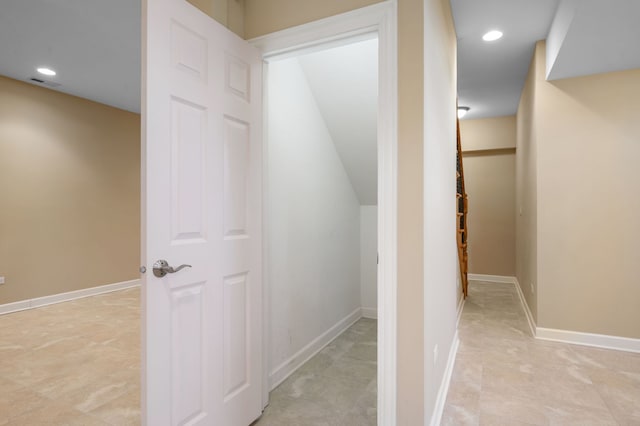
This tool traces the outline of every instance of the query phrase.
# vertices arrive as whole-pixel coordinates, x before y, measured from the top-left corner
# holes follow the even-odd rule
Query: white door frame
[[[377,32],[379,45],[378,144],[378,250],[379,254],[378,281],[378,425],[391,426],[396,425],[396,403],[397,383],[396,374],[397,320],[397,0],[388,0],[377,4],[248,40],[261,51],[265,60],[299,55],[303,51],[323,50],[331,46],[344,44],[344,40]],[[264,331],[264,343],[268,335],[268,296],[267,265],[264,265],[263,295]],[[265,402],[268,395],[268,384],[266,379],[263,387]],[[264,376],[269,373],[265,349]],[[266,125],[264,132],[266,142]]]

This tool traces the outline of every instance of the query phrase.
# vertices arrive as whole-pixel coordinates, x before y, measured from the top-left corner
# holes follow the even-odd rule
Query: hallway
[[[441,425],[640,425],[640,354],[537,340],[531,337],[530,330],[515,287],[511,284],[501,284],[472,281],[459,326],[460,345]]]

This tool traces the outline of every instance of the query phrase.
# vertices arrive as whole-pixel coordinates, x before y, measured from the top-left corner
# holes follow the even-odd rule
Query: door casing
[[[262,52],[265,62],[263,75],[265,88],[268,75],[268,64],[270,60],[281,59],[345,44],[377,33],[379,47],[378,58],[379,75],[378,86],[378,191],[378,291],[378,425],[396,426],[396,405],[397,383],[396,372],[397,332],[397,141],[397,0],[389,0],[377,4],[248,40]],[[269,384],[268,375],[269,366],[268,359],[268,297],[269,286],[266,264],[263,270],[263,406],[268,403]],[[263,261],[268,258],[266,251],[268,237],[263,226]],[[263,183],[267,182],[268,165],[263,163]],[[268,197],[268,188],[263,184],[263,205]],[[268,144],[267,129],[263,126],[263,144]],[[262,102],[266,118],[266,102]]]

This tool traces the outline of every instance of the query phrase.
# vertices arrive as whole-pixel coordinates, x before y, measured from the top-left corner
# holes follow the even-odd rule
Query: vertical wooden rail
[[[468,200],[465,188],[463,167],[459,118],[457,121],[457,163],[456,167],[457,181],[457,192],[456,196],[457,206],[456,219],[457,225],[457,238],[459,265],[462,284],[462,289],[465,299],[468,294],[468,256],[467,247],[468,235],[467,226]]]

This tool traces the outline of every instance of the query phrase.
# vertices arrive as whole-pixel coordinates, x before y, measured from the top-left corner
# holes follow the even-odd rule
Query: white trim
[[[640,339],[590,333],[537,327],[536,339],[554,341],[593,347],[623,351],[640,353]]]
[[[438,393],[430,423],[431,426],[436,426],[440,425],[450,384],[453,372],[460,341],[458,337],[458,331],[456,330],[445,370],[441,384]]]
[[[377,401],[378,425],[395,426],[397,421],[397,239],[397,180],[398,168],[397,151],[398,147],[397,114],[398,105],[397,94],[397,5],[395,0],[379,4],[385,6],[384,14],[378,17],[379,57],[378,141],[378,249],[380,254],[378,269],[378,350],[377,354],[378,364],[377,381],[378,379]]]
[[[488,284],[493,283],[504,283],[513,284],[515,287],[530,328],[531,335],[536,338],[536,324],[534,318],[522,291],[519,283],[516,277],[510,276],[487,275],[479,274],[469,274],[469,280],[475,282]]]
[[[397,364],[397,164],[397,0],[388,0],[367,7],[252,39],[248,41],[261,50],[265,59],[280,59],[303,49],[308,51],[322,46],[340,44],[346,39],[361,38],[377,31],[379,50],[378,143],[378,245],[380,256],[378,271],[378,419],[378,425],[396,426]],[[265,334],[264,345],[268,344]],[[268,372],[265,368],[265,381]]]
[[[534,318],[522,291],[520,284],[516,277],[495,276],[491,275],[469,274],[469,280],[488,283],[510,283],[514,284],[531,330],[532,336],[540,340],[553,341],[586,346],[615,350],[640,353],[640,339],[575,331],[538,327],[535,322]]]
[[[362,307],[361,310],[363,319],[364,318],[373,319],[377,319],[378,317],[377,312],[377,308],[368,308]]]
[[[473,274],[469,273],[468,276],[468,280],[473,281],[477,281],[491,283],[505,283],[514,284],[516,280],[516,277],[508,276],[489,275],[481,274]]]
[[[272,390],[285,380],[299,368],[313,357],[362,317],[361,308],[357,308],[351,313],[330,328],[277,367],[269,374],[269,389]]]
[[[514,284],[516,288],[519,298],[530,328],[533,337],[537,337],[537,328],[535,320],[520,286],[519,281],[514,276]]]
[[[0,306],[0,314],[5,314],[44,306],[73,300],[130,288],[140,286],[140,279],[127,281],[84,289],[40,297],[1,305]]]
[[[262,51],[264,59],[283,59],[291,55],[297,55],[301,53],[309,53],[315,50],[321,50],[342,44],[343,40],[357,37],[367,38],[366,34],[380,32],[381,23],[388,18],[391,7],[395,8],[395,1],[383,1],[383,2],[344,13],[286,29],[248,40],[250,44]]]
[[[269,216],[269,189],[268,185],[269,167],[268,163],[269,153],[269,149],[268,138],[264,136],[268,134],[268,113],[267,109],[264,105],[268,105],[268,93],[267,89],[269,68],[263,65],[263,78],[262,85],[263,93],[263,124],[262,128],[263,133],[262,174],[262,233],[262,301],[262,318],[263,322],[262,337],[262,391],[262,408],[265,409],[269,403],[269,369],[271,364],[270,357],[270,311],[271,307],[269,302],[270,298],[269,263],[267,260],[270,259],[268,246],[269,238],[268,224]]]

